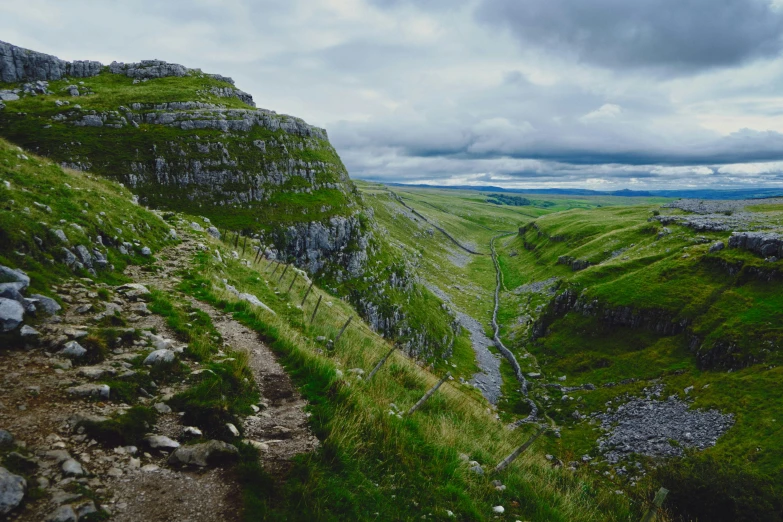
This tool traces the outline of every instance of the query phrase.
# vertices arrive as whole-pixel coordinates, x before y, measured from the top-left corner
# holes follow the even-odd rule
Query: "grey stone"
[[[91,268],[93,265],[93,256],[86,247],[82,245],[79,245],[75,247],[77,257],[86,267]]]
[[[720,241],[718,241],[711,245],[709,249],[709,253],[712,253],[717,252],[723,250],[725,246],[724,242]]]
[[[106,400],[110,398],[110,386],[103,384],[83,384],[66,389],[67,394],[74,397],[93,398],[98,398]]]
[[[217,239],[220,239],[221,235],[219,231],[216,227],[212,226],[211,226],[207,228],[206,232],[211,236]]]
[[[156,411],[157,411],[162,414],[167,414],[172,412],[172,410],[167,404],[163,403],[157,403],[153,406]]]
[[[60,242],[65,243],[69,243],[69,241],[63,230],[59,229],[53,229],[51,232]]]
[[[82,466],[79,462],[72,458],[66,460],[61,464],[61,468],[65,476],[73,476],[77,477],[84,476],[85,472]]]
[[[49,514],[45,520],[45,522],[77,522],[78,518],[77,514],[74,510],[71,505],[62,505],[53,512]]]
[[[67,266],[72,267],[78,267],[80,264],[78,260],[74,254],[68,248],[62,247],[60,251],[63,255],[62,260]]]
[[[25,309],[21,304],[14,300],[0,297],[0,331],[7,332],[15,329],[22,323],[24,316]]]
[[[172,450],[176,449],[180,447],[179,443],[173,440],[168,437],[160,435],[148,435],[144,440],[150,448],[160,450]]]
[[[120,292],[124,294],[125,296],[133,299],[149,295],[151,293],[149,289],[145,286],[137,283],[129,283],[121,286],[116,289]]]
[[[191,222],[190,227],[195,231],[200,232],[204,231],[203,227],[198,223],[194,222]]]
[[[154,351],[147,356],[144,361],[144,365],[157,365],[167,363],[172,363],[176,357],[174,352],[170,350],[166,349],[160,349]]]
[[[239,459],[239,453],[236,447],[230,444],[216,440],[212,440],[205,443],[179,447],[169,456],[168,463],[171,465],[178,465],[203,467],[214,466],[234,462]]]
[[[64,346],[63,351],[62,349],[58,354],[69,358],[80,358],[87,354],[87,350],[81,346],[78,342],[74,341],[68,341]]]
[[[17,288],[19,291],[23,291],[30,285],[30,278],[23,271],[16,269],[12,269],[8,267],[0,265],[0,282],[7,282],[18,283],[21,285]]]
[[[36,300],[36,306],[38,311],[42,311],[49,315],[54,315],[61,310],[61,306],[53,299],[49,297],[38,294],[33,294],[29,297]]]
[[[0,515],[7,515],[21,503],[24,497],[27,485],[25,479],[8,471],[8,470],[0,466]]]
[[[14,438],[11,433],[6,430],[0,429],[0,446],[11,446],[14,442]]]
[[[41,336],[40,332],[31,327],[27,325],[23,325],[20,330],[20,334],[23,339],[27,341],[32,341],[37,339]]]
[[[77,507],[76,512],[79,520],[91,514],[94,514],[98,512],[98,509],[93,501],[89,501],[84,503]]]
[[[145,246],[141,250],[141,254],[145,256],[151,256],[152,254],[152,252],[150,248]]]

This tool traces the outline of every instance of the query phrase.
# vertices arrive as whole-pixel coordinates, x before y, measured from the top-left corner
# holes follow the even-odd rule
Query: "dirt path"
[[[282,472],[286,470],[291,459],[297,454],[312,451],[318,446],[318,440],[311,432],[307,424],[308,415],[304,410],[307,403],[301,396],[271,350],[259,340],[258,335],[228,315],[207,304],[187,296],[182,296],[194,307],[209,315],[215,327],[223,337],[224,346],[247,353],[256,384],[262,396],[263,411],[244,419],[243,427],[246,439],[262,443],[258,447],[262,448],[264,467],[273,472]],[[129,267],[126,273],[139,283],[165,290],[172,290],[179,280],[176,274],[188,265],[189,261],[198,249],[198,243],[185,231],[180,243],[161,251],[158,256],[161,270],[153,273],[145,272],[138,266]]]
[[[231,468],[175,469],[166,464],[170,450],[154,450],[148,447],[109,447],[88,438],[78,419],[104,420],[125,412],[130,406],[114,398],[114,388],[109,392],[111,400],[74,397],[73,387],[98,387],[99,383],[123,378],[122,374],[138,371],[130,362],[156,348],[149,332],[153,329],[158,339],[170,343],[174,351],[184,347],[162,317],[150,313],[143,299],[123,290],[85,280],[73,279],[55,288],[65,305],[61,313],[36,326],[42,334],[38,344],[26,350],[0,350],[0,429],[11,433],[26,460],[18,465],[28,466],[28,492],[38,486],[39,492],[8,516],[8,520],[29,522],[45,520],[57,511],[88,512],[95,509],[94,498],[118,522],[235,522],[241,519],[241,489]],[[262,396],[257,413],[243,419],[244,437],[260,450],[263,467],[275,475],[285,473],[293,456],[316,449],[318,442],[307,426],[306,404],[269,348],[260,342],[256,334],[217,309],[184,295],[180,297],[209,315],[224,341],[224,347],[247,352],[252,373]],[[175,291],[180,270],[187,268],[193,255],[198,251],[198,242],[185,231],[182,242],[158,252],[154,271],[137,266],[128,267],[126,275],[147,288]],[[128,324],[128,330],[148,332],[141,337],[117,342],[101,361],[88,366],[59,354],[69,341],[86,344],[103,316],[117,313]],[[161,411],[156,423],[148,432],[181,441],[187,440],[181,414],[168,408],[165,401],[188,386],[185,382],[155,385],[137,399],[138,403]],[[62,465],[70,458],[83,472],[70,477]],[[192,370],[199,369],[193,361],[182,357],[181,362]]]

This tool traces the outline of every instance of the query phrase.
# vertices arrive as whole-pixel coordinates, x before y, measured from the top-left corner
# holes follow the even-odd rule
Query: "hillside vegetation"
[[[224,480],[241,488],[242,516],[248,520],[362,520],[465,519],[628,520],[637,517],[644,506],[597,485],[586,471],[570,472],[549,462],[533,448],[500,474],[490,474],[492,467],[528,438],[534,429],[508,430],[474,394],[455,381],[448,382],[413,416],[403,414],[446,370],[440,367],[430,372],[397,350],[369,382],[365,377],[393,346],[356,318],[336,343],[327,343],[357,311],[309,282],[305,274],[257,256],[258,238],[234,248],[233,237],[220,241],[192,226],[193,222],[209,225],[202,217],[152,212],[136,204],[123,187],[85,172],[67,170],[0,140],[0,178],[5,202],[0,219],[2,264],[29,274],[32,289],[55,298],[64,308],[62,316],[26,315],[25,324],[43,332],[36,343],[9,331],[0,354],[1,367],[21,363],[13,379],[41,383],[32,410],[5,411],[6,426],[17,426],[27,442],[1,448],[2,465],[25,477],[30,487],[16,520],[39,520],[48,512],[51,496],[62,487],[78,496],[63,496],[61,509],[83,507],[82,495],[104,517],[131,517],[154,507],[128,495],[138,481],[168,480],[166,488],[219,501],[205,484],[212,472],[193,475],[201,482],[179,489],[189,472],[176,466],[148,441],[147,433],[172,433],[172,422],[197,427],[204,437],[179,436],[183,448],[194,447],[208,440],[224,441],[238,448],[237,464],[227,466]],[[253,441],[260,406],[278,423],[279,399],[254,367],[253,358],[225,328],[229,324],[243,325],[259,335],[256,342],[272,349],[305,400],[307,430],[318,438],[317,449],[283,461],[272,459],[275,434]],[[91,352],[89,369],[119,367],[119,361],[131,361],[132,379],[99,378],[109,397],[81,400],[65,393],[65,387],[79,381],[84,363],[77,360],[63,371],[50,354],[60,351],[73,322],[81,320]],[[98,442],[88,446],[80,431],[62,431],[56,447],[71,451],[91,476],[76,482],[45,464],[53,439],[48,433],[76,411],[87,417],[86,432]],[[66,230],[69,250],[85,244],[104,254],[108,263],[99,269],[65,263],[57,252],[64,247],[46,235],[54,223]],[[141,364],[153,349],[148,340],[163,341],[185,346],[173,366],[162,369]],[[97,450],[120,455],[128,445],[139,445],[152,456],[140,456],[142,469],[118,463],[106,468]],[[124,283],[145,283],[152,292],[131,297]],[[119,251],[125,242],[137,249],[150,248],[149,255]],[[41,472],[51,486],[32,488]],[[16,386],[13,400],[24,400],[25,386]],[[40,419],[37,430],[25,424],[29,418]],[[251,295],[265,306],[250,304],[242,295]],[[157,466],[172,468],[168,474],[157,475]],[[234,423],[241,435],[226,429],[226,422]],[[135,507],[119,507],[118,497]],[[317,302],[321,311],[310,321]],[[503,505],[504,516],[492,509]]]
[[[492,236],[496,237],[501,277],[499,320],[503,343],[512,348],[532,388],[530,397],[541,407],[540,415],[560,425],[562,438],[547,440],[548,451],[565,462],[590,461],[591,467],[610,484],[630,492],[650,482],[643,470],[673,462],[670,474],[662,466],[655,480],[689,491],[671,499],[671,507],[698,519],[745,519],[739,507],[758,503],[759,511],[749,510],[748,518],[780,519],[781,507],[773,501],[781,487],[779,406],[774,398],[780,377],[781,271],[778,249],[781,205],[778,200],[704,203],[614,198],[553,199],[548,205],[500,205],[477,192],[392,187],[417,214],[407,211],[380,186],[360,185],[375,209],[379,220],[403,248],[423,254],[417,269],[422,277],[441,288],[453,305],[478,319],[490,338],[491,305],[495,282],[487,256],[468,256],[457,262],[454,243],[436,229],[427,234],[421,215],[484,254]],[[500,417],[512,421],[531,412],[508,363],[502,360],[503,396],[498,403]],[[730,498],[731,505],[712,512],[691,509],[716,497]],[[749,493],[728,476],[746,477],[749,484],[766,484]],[[711,486],[694,477],[676,473],[715,473]],[[674,464],[683,455],[692,465]],[[629,426],[630,431],[616,430],[617,425]]]

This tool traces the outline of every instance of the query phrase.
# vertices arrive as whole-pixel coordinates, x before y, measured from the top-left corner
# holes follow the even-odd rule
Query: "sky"
[[[233,77],[238,87],[252,94],[258,106],[299,117],[325,129],[353,178],[391,182],[451,185],[491,185],[512,188],[589,188],[594,190],[783,187],[783,0],[132,0],[0,0],[0,40],[64,58],[130,62],[155,58]]]

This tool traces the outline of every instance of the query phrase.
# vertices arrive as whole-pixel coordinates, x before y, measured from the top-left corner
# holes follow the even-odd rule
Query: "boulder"
[[[217,239],[221,239],[221,235],[219,231],[216,227],[212,226],[211,226],[207,228],[206,232],[211,236]]]
[[[20,270],[12,269],[8,267],[0,265],[0,282],[5,282],[16,283],[19,285],[17,289],[21,291],[25,290],[30,284],[30,277]]]
[[[144,361],[144,365],[150,365],[154,366],[166,363],[172,363],[176,357],[173,351],[166,349],[160,349],[154,351],[148,355]]]
[[[720,241],[718,241],[711,245],[709,249],[709,253],[712,253],[717,252],[722,250],[726,247],[725,246],[724,242]]]
[[[74,341],[68,341],[64,346],[63,351],[62,349],[58,354],[69,358],[80,358],[87,354],[87,350],[81,346],[78,342]]]
[[[152,252],[150,248],[145,246],[141,250],[141,254],[144,256],[151,256],[152,254]]]
[[[61,468],[65,476],[70,476],[79,477],[85,475],[85,472],[82,466],[79,462],[72,458],[66,460],[61,464]]]
[[[61,310],[61,306],[53,299],[39,294],[33,294],[29,297],[36,300],[36,307],[38,311],[42,311],[49,315],[54,315]]]
[[[168,437],[160,435],[148,435],[144,440],[151,449],[163,450],[167,451],[174,450],[180,447],[179,443],[173,440]]]
[[[23,320],[25,310],[21,304],[14,300],[0,297],[0,331],[5,332],[13,330],[21,324]]]
[[[230,444],[216,440],[211,440],[205,443],[186,446],[182,446],[175,450],[169,457],[168,462],[171,465],[195,466],[200,467],[216,466],[236,461],[239,457],[239,453],[236,447]]]
[[[66,389],[67,394],[73,397],[98,398],[107,400],[110,396],[110,386],[103,384],[83,384]]]
[[[18,506],[23,500],[27,485],[25,479],[8,471],[8,470],[0,466],[0,515],[6,515]]]
[[[130,283],[121,286],[116,289],[127,297],[132,299],[136,299],[140,297],[148,295],[152,292],[145,286],[137,283]]]

